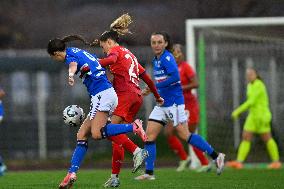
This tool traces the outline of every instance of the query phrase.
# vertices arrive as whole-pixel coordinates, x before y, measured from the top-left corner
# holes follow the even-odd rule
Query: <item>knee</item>
[[[147,141],[155,141],[157,136],[157,134],[153,132],[146,132],[147,137]]]
[[[243,133],[242,138],[243,140],[250,141],[252,140],[252,134],[248,133],[244,132],[246,133]]]
[[[191,134],[183,133],[179,133],[179,136],[182,140],[187,141],[188,141],[189,138]]]
[[[269,141],[272,137],[270,133],[265,133],[267,134],[262,134],[261,137],[262,139],[265,143]]]
[[[81,132],[80,129],[77,133],[77,140],[86,140],[87,138],[87,137],[84,132]]]
[[[197,126],[196,124],[189,124],[188,128],[191,133],[195,133]]]
[[[164,132],[165,136],[168,137],[175,135],[174,134],[174,130],[170,128],[171,129],[167,128],[166,128]],[[147,134],[147,136],[148,136],[148,135]]]
[[[94,140],[98,140],[102,139],[102,135],[100,130],[93,130],[91,131],[92,137]]]

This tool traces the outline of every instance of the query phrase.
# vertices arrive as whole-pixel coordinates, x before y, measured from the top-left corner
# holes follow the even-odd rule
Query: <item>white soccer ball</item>
[[[64,123],[71,127],[76,127],[81,125],[84,120],[85,116],[83,109],[77,105],[70,105],[66,107],[63,112],[63,117]]]

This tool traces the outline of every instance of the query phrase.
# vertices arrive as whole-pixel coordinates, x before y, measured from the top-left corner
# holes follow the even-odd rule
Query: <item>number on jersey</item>
[[[131,65],[129,69],[129,73],[130,79],[135,85],[139,86],[139,80],[137,75],[139,72],[138,66],[138,62],[136,58],[134,56],[134,58],[129,54],[125,54],[125,58],[128,59],[132,60],[131,61]]]

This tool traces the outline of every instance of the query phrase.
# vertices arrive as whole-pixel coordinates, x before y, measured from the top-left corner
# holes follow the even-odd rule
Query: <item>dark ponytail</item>
[[[65,50],[66,48],[66,43],[71,41],[75,41],[77,40],[81,41],[85,44],[87,45],[91,45],[91,44],[87,42],[84,38],[78,35],[70,35],[68,36],[67,36],[61,39],[57,38],[50,40],[48,44],[47,51],[50,55],[55,55],[53,54],[57,51],[61,51],[61,52]]]
[[[168,33],[164,31],[160,31],[152,33],[151,37],[153,35],[162,35],[166,43],[167,42],[168,44],[165,49],[171,52],[173,52],[173,44],[170,37]]]

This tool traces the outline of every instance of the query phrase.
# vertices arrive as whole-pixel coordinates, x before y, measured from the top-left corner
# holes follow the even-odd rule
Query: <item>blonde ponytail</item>
[[[131,33],[128,28],[131,23],[132,23],[132,19],[130,15],[129,16],[127,12],[126,14],[121,15],[120,17],[113,21],[114,22],[110,25],[110,29],[116,32],[120,35],[124,35],[128,33]]]

